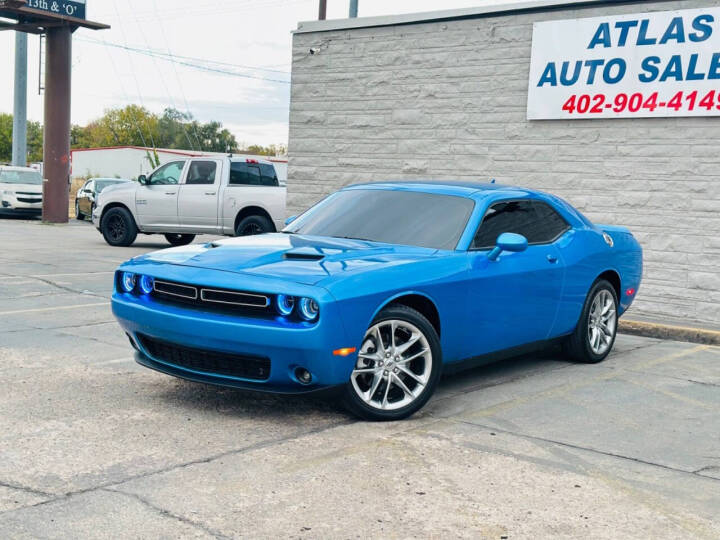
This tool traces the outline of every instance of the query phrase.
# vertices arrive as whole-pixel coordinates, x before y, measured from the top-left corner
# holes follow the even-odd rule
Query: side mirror
[[[291,224],[292,222],[296,220],[298,216],[296,215],[295,215],[288,217],[284,222],[286,226]]]
[[[146,176],[147,175],[140,175],[138,178],[138,180],[139,184],[143,185],[147,185],[148,184],[148,180]]]
[[[488,259],[495,261],[503,251],[514,252],[521,252],[526,250],[528,246],[527,238],[521,235],[513,233],[503,233],[498,237],[495,248],[492,249],[488,255]]]

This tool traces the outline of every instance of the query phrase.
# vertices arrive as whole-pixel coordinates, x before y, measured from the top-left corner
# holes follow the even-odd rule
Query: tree
[[[42,161],[43,145],[43,132],[42,127],[39,122],[33,122],[31,121],[27,123],[27,162],[37,162]],[[13,115],[5,113],[0,113],[0,162],[10,162],[12,158],[13,122]]]

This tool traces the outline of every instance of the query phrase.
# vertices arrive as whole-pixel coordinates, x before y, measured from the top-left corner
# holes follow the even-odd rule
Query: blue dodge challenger
[[[353,185],[330,195],[297,218],[289,218],[287,227],[280,233],[221,240],[155,252],[132,259],[117,269],[112,310],[127,334],[141,364],[161,372],[199,382],[280,393],[299,393],[339,386],[344,404],[354,413],[367,419],[390,420],[405,418],[420,409],[431,396],[443,371],[490,361],[558,341],[572,360],[589,363],[601,362],[613,348],[618,320],[635,298],[642,276],[642,248],[627,228],[594,224],[559,197],[526,189],[489,184],[439,181]]]

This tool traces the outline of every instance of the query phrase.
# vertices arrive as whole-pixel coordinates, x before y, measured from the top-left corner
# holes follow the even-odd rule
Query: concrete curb
[[[703,344],[716,345],[720,345],[720,331],[689,327],[677,326],[655,323],[627,320],[620,320],[618,331],[622,333],[664,339],[668,339]]]

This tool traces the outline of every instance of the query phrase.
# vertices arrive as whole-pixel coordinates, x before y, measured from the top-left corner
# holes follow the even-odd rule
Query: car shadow
[[[286,395],[215,386],[172,378],[172,383],[156,396],[170,405],[203,413],[213,412],[230,416],[250,416],[263,419],[279,419],[305,422],[308,417],[324,417],[331,416],[354,419],[342,406],[339,399],[340,388],[328,389],[309,394]],[[433,403],[450,400],[460,395],[554,370],[567,364],[558,347],[551,347],[534,353],[516,356],[475,367],[466,364],[461,371],[443,376],[434,395],[425,408],[432,407]],[[423,416],[421,410],[416,417]]]

